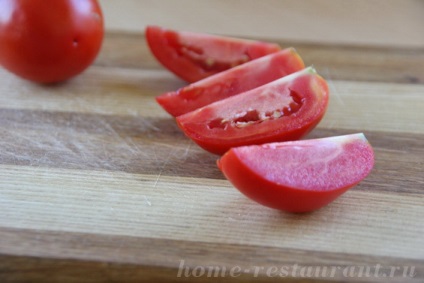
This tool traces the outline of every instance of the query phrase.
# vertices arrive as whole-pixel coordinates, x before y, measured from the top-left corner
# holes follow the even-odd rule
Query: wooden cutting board
[[[308,65],[313,64],[328,81],[331,91],[330,105],[325,118],[307,139],[360,132],[364,132],[375,149],[376,161],[374,170],[363,182],[323,209],[309,214],[289,214],[265,208],[245,198],[225,180],[215,164],[217,157],[199,148],[179,131],[173,119],[155,103],[154,97],[164,92],[182,87],[184,83],[160,66],[150,54],[142,34],[110,34],[106,38],[102,52],[95,64],[83,74],[68,82],[48,87],[23,81],[0,69],[0,282],[97,282],[101,281],[154,282],[161,279],[176,282],[197,279],[201,281],[275,281],[274,274],[288,281],[310,282],[312,271],[335,270],[334,274],[320,272],[317,277],[318,281],[335,281],[358,282],[381,280],[397,282],[424,282],[424,173],[424,49],[401,49],[305,44],[298,42],[280,42],[282,46],[294,46]],[[212,265],[228,272],[213,279],[206,275]],[[370,268],[370,273],[359,276],[359,267]]]

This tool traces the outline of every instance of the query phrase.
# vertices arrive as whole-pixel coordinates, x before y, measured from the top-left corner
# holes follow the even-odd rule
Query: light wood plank
[[[88,113],[112,115],[123,115],[162,118],[171,118],[154,100],[155,96],[167,91],[176,89],[183,84],[165,70],[159,71],[133,70],[114,68],[92,67],[87,73],[80,77],[63,85],[52,87],[45,87],[23,82],[1,71],[0,88],[0,108],[52,111],[57,112]],[[420,111],[424,105],[424,85],[415,85],[384,83],[337,81],[331,79],[331,74],[327,75],[331,94],[329,107],[324,119],[318,127],[330,129],[334,128],[364,131],[384,131],[389,132],[424,133],[424,111]]]
[[[328,82],[330,89],[330,101],[328,109],[322,122],[318,125],[321,128],[357,129],[363,131],[378,131],[397,132],[424,133],[424,114],[421,110],[424,106],[424,85],[410,85],[386,83],[349,82],[345,81],[331,81],[331,74]]]
[[[269,247],[290,248],[317,251],[338,252],[420,259],[424,257],[424,224],[420,219],[424,211],[422,204],[422,195],[409,194],[405,195],[364,191],[365,183],[350,191],[331,205],[315,213],[300,215],[285,214],[259,206],[239,194],[227,181],[206,179],[163,176],[159,171],[157,175],[130,174],[105,171],[89,171],[50,169],[19,166],[0,166],[2,192],[0,200],[3,216],[0,220],[0,227],[34,229],[47,231],[76,232],[109,235],[117,235],[216,243],[254,245]],[[245,233],[253,228],[256,233]]]
[[[245,0],[218,1],[212,0],[185,0],[181,1],[151,0],[100,0],[104,10],[107,30],[132,31],[141,32],[147,24],[156,24],[178,29],[233,35],[283,39],[334,44],[341,43],[352,45],[370,45],[424,47],[424,7],[420,0],[363,0],[351,1],[317,0],[300,1],[292,0],[269,0],[265,1]]]

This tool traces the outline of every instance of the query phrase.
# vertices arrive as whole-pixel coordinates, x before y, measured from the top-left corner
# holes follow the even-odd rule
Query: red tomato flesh
[[[222,154],[231,148],[238,146],[299,139],[315,127],[322,118],[328,105],[328,87],[326,81],[316,73],[314,68],[310,67],[254,89],[213,103],[178,117],[176,119],[179,126],[185,133],[190,138],[203,148],[213,153]]]
[[[81,73],[93,62],[100,49],[104,33],[102,12],[97,0],[56,0],[52,1],[40,0],[0,0],[0,64],[13,73],[25,79],[42,83],[50,83],[62,81]]]
[[[199,81],[175,91],[166,93],[156,98],[157,102],[169,113],[175,117],[189,112],[209,104],[229,97],[255,88],[305,68],[304,64],[301,58],[293,48],[289,48],[260,58],[259,58],[214,75]]]
[[[353,134],[349,135],[311,140],[306,140],[239,147],[231,149],[217,162],[219,167],[229,181],[242,193],[251,199],[263,205],[276,209],[292,212],[309,212],[323,207],[365,178],[370,172],[374,164],[374,155],[373,150],[363,134]]]
[[[146,39],[151,51],[160,63],[179,77],[184,80],[191,83],[252,60],[280,50],[279,45],[272,43],[228,37],[166,29],[156,26],[148,26],[145,31]]]

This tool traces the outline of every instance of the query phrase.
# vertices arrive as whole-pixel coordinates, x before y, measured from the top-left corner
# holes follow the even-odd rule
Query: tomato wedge
[[[293,48],[288,48],[281,51],[259,58],[209,77],[182,88],[176,91],[169,92],[159,96],[155,100],[169,113],[175,117],[189,112],[209,104],[255,88],[305,68],[304,64],[301,58]]]
[[[263,205],[276,209],[292,212],[309,212],[323,207],[365,178],[370,172],[374,164],[374,155],[373,150],[363,134],[353,134],[349,135],[310,140],[306,140],[240,147],[231,149],[217,162],[219,167],[229,181],[242,193],[251,199]]]
[[[163,66],[167,68],[180,78],[188,82],[194,82],[235,66],[280,50],[279,44],[242,39],[212,35],[208,34],[178,31],[163,28],[156,26],[147,26],[145,32],[147,42],[153,54]]]
[[[326,81],[316,73],[314,68],[310,67],[254,89],[213,103],[178,117],[176,119],[179,126],[185,133],[190,138],[203,148],[213,153],[221,154],[233,147],[238,146],[299,139],[315,127],[322,118],[328,105],[328,87]]]

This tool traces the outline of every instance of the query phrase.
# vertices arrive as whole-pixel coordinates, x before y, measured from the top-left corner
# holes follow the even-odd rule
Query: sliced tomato
[[[252,60],[280,50],[279,44],[242,39],[198,33],[171,30],[155,26],[148,26],[145,31],[147,42],[152,52],[159,62],[179,77],[188,82],[194,82],[222,71]]]
[[[189,112],[209,104],[255,88],[297,71],[301,70],[305,67],[301,58],[293,48],[289,48],[260,58],[259,58],[209,77],[182,88],[176,91],[166,93],[156,98],[157,102],[168,112],[175,117]]]
[[[205,106],[196,110],[180,116],[176,119],[179,126],[185,133],[201,147],[213,153],[221,154],[233,147],[238,146],[299,139],[315,127],[322,118],[328,105],[328,87],[326,81],[316,73],[314,68],[310,67],[254,89]]]
[[[363,134],[350,135],[318,139],[266,144],[255,146],[247,146],[230,149],[217,163],[219,167],[231,183],[242,193],[251,199],[261,204],[273,208],[293,212],[307,212],[321,208],[364,179],[370,172],[374,164],[374,155],[373,150]]]

